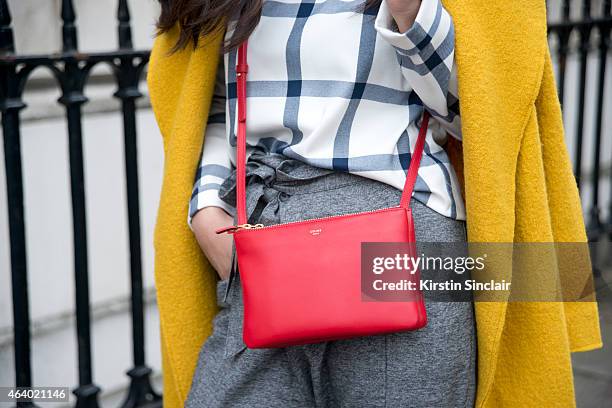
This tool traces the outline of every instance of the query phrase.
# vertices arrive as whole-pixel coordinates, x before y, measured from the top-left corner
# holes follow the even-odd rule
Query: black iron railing
[[[557,79],[560,100],[564,101],[566,86],[577,86],[576,114],[575,129],[566,129],[567,135],[574,138],[574,171],[578,185],[582,187],[589,183],[591,188],[590,202],[584,204],[588,212],[587,222],[590,241],[598,241],[604,233],[612,235],[612,177],[608,176],[610,180],[610,195],[607,200],[609,208],[606,221],[602,220],[601,209],[600,184],[602,180],[602,155],[608,155],[607,167],[612,164],[612,152],[602,152],[604,113],[604,108],[608,118],[612,115],[612,106],[606,106],[605,99],[606,79],[606,63],[611,49],[612,9],[610,0],[593,1],[589,0],[574,1],[564,0],[556,3],[561,5],[560,20],[549,24],[549,36],[556,46],[553,50],[558,68]],[[583,147],[587,139],[592,139],[592,151],[588,179],[583,176],[583,159],[585,154]],[[593,98],[589,100],[594,108],[594,119],[593,134],[587,134],[585,125],[587,98]],[[568,59],[572,54],[577,57],[578,71],[577,78],[566,78],[566,70]],[[587,67],[589,63],[589,57],[595,57],[596,73],[595,78],[589,77]],[[587,95],[587,85],[594,82],[595,95]],[[579,14],[580,18],[570,18],[572,14]],[[572,41],[573,35],[577,41]]]
[[[100,63],[107,63],[113,70],[117,86],[114,96],[121,101],[123,116],[130,254],[133,366],[128,372],[132,384],[122,406],[128,407],[161,405],[161,396],[154,392],[150,384],[151,369],[146,365],[144,343],[144,319],[137,166],[135,101],[142,96],[138,86],[150,53],[133,49],[127,0],[118,0],[118,49],[110,52],[84,54],[78,51],[74,8],[71,0],[63,0],[61,9],[63,52],[51,55],[20,55],[15,51],[9,10],[6,0],[0,0],[0,108],[2,119],[8,205],[14,328],[15,386],[32,386],[25,230],[23,183],[20,140],[20,113],[26,106],[23,100],[24,87],[34,68],[45,67],[50,70],[61,88],[60,102],[65,109],[68,132],[74,242],[74,258],[79,384],[74,390],[78,407],[97,407],[100,389],[92,379],[90,317],[88,281],[86,228],[82,141],[82,107],[87,101],[84,92],[92,68]],[[601,166],[603,156],[612,152],[601,152],[604,114],[610,115],[612,107],[604,105],[606,58],[610,51],[610,34],[612,23],[610,0],[595,2],[582,0],[571,3],[582,8],[580,19],[570,19],[570,0],[560,0],[561,21],[549,24],[549,34],[557,45],[553,52],[559,69],[557,76],[560,97],[563,102],[566,86],[577,86],[579,96],[576,125],[571,137],[575,138],[574,165],[578,184],[592,183],[593,194],[588,206],[589,235],[592,240],[598,240],[603,233],[612,234],[612,177],[608,175],[611,186],[607,221],[601,220],[601,201],[599,184],[604,176]],[[594,143],[589,180],[582,177],[583,139],[585,132],[585,110],[587,75],[587,56],[596,53],[598,67],[596,80]],[[573,54],[578,55],[578,79],[566,78],[567,59]],[[579,35],[577,46],[571,46],[572,35]],[[32,403],[20,402],[18,406],[32,406]],[[600,10],[593,10],[595,4],[600,5]]]
[[[23,184],[20,139],[20,111],[26,107],[22,97],[26,83],[35,68],[44,67],[50,70],[62,91],[58,102],[64,106],[68,133],[73,226],[76,321],[79,384],[74,390],[77,407],[97,407],[99,390],[92,377],[89,288],[82,136],[82,107],[88,100],[84,93],[92,68],[103,62],[111,67],[117,84],[117,90],[113,95],[121,101],[123,117],[129,234],[133,355],[133,367],[127,372],[131,382],[123,407],[133,407],[146,405],[161,406],[161,396],[154,392],[150,384],[151,369],[145,363],[143,291],[138,190],[135,102],[141,95],[138,86],[150,52],[134,50],[132,46],[130,19],[127,0],[118,0],[118,49],[112,52],[90,53],[79,53],[74,7],[71,0],[61,0],[62,38],[62,53],[50,55],[20,55],[15,53],[10,11],[6,0],[0,0],[0,102],[4,145],[9,218],[14,328],[14,343],[16,386],[27,387],[32,385],[26,254],[26,241],[24,226]],[[18,406],[32,406],[31,402],[19,402]]]

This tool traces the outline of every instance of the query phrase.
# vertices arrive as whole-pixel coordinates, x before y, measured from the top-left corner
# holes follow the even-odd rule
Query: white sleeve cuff
[[[192,200],[189,209],[187,220],[190,229],[193,231],[192,220],[198,211],[206,207],[218,207],[223,209],[229,214],[233,216],[235,215],[235,208],[219,198],[218,193],[219,189],[212,189],[208,190],[202,191],[195,196]]]
[[[435,22],[441,6],[438,0],[422,0],[413,25],[405,32],[401,33],[397,31],[397,27],[387,5],[387,0],[382,0],[375,22],[375,28],[382,38],[401,52],[408,53],[416,49],[419,42],[423,41],[420,34],[424,30],[428,33]]]

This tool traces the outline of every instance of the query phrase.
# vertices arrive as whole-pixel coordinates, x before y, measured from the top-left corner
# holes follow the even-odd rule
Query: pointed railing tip
[[[117,17],[119,21],[124,22],[129,22],[130,20],[130,16],[128,4],[127,0],[119,0],[118,5],[118,10]]]
[[[571,11],[570,1],[569,0],[565,0],[563,1],[562,10],[562,17],[565,21],[569,20],[570,15]]]
[[[61,18],[63,22],[62,31],[63,51],[72,51],[76,50],[78,45],[77,38],[77,34],[75,22],[76,16],[73,5],[72,0],[62,0],[61,11]]]
[[[71,23],[75,21],[76,17],[72,0],[62,0],[61,11],[61,16],[62,20],[66,23],[71,21]]]
[[[133,48],[132,40],[132,36],[130,22],[130,16],[128,4],[127,0],[119,0],[118,5],[117,15],[118,25],[118,31],[119,47],[123,49],[129,48]]]
[[[591,4],[592,4],[591,0],[582,0],[582,16],[581,16],[583,19],[590,16],[591,14]]]
[[[6,0],[0,0],[0,54],[14,53],[15,50],[14,45],[14,41],[13,32],[11,26],[11,17],[8,5]]]
[[[6,0],[0,0],[0,26],[9,26],[11,23],[11,17],[9,8]]]

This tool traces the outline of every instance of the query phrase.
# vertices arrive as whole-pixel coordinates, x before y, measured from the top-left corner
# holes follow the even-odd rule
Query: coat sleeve
[[[178,35],[178,28],[157,37],[152,50],[147,78],[148,88],[152,106],[164,143],[164,161],[163,178],[153,240],[155,263],[154,272],[160,323],[163,379],[164,408],[178,408],[183,406],[189,390],[201,345],[211,332],[213,319],[217,311],[215,288],[217,275],[204,256],[192,232],[185,221],[201,148],[205,135],[205,120],[209,113],[222,36],[221,32],[202,38],[199,48],[188,47],[175,53],[170,53]]]
[[[548,198],[550,204],[554,241],[571,246],[572,251],[560,249],[559,256],[572,256],[566,261],[560,260],[560,281],[565,300],[581,300],[563,302],[571,351],[589,351],[603,346],[601,336],[598,309],[595,297],[591,264],[579,193],[572,171],[571,162],[566,145],[561,111],[550,53],[547,47],[540,91],[535,103],[537,112]],[[563,268],[564,264],[572,267]]]

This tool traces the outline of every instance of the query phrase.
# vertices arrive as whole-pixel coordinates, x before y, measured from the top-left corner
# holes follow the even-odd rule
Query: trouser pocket
[[[225,290],[223,294],[223,302],[227,301],[231,287],[235,277],[237,269],[237,261],[235,245],[232,240],[232,253],[230,263],[230,270]]]

